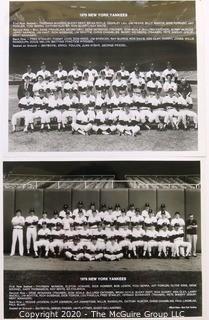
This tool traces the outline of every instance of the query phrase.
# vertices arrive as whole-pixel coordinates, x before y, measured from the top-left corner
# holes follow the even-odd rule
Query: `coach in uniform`
[[[191,251],[193,256],[196,257],[197,238],[197,227],[198,227],[196,219],[195,219],[193,214],[190,214],[186,222],[186,237],[188,242],[190,242],[191,246]]]

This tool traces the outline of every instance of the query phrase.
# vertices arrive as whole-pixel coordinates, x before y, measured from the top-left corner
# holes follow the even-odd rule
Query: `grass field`
[[[142,131],[140,135],[136,137],[126,136],[120,136],[116,135],[112,136],[92,135],[90,136],[72,135],[71,132],[59,132],[55,131],[42,133],[38,132],[30,133],[25,133],[21,131],[11,134],[11,124],[9,124],[9,151],[14,152],[51,152],[67,152],[90,151],[193,151],[197,150],[198,142],[198,136],[197,131],[193,129],[186,131],[181,130],[177,131],[169,130],[165,132],[159,132],[155,130],[147,131]],[[15,85],[10,85],[9,90],[9,120],[11,120],[12,114],[18,111],[17,86]],[[196,85],[192,85],[193,93],[194,110],[197,110],[197,89]]]
[[[93,261],[91,262],[68,261],[61,259],[55,259],[51,258],[47,259],[47,260],[43,258],[37,259],[30,257],[25,257],[13,256],[15,257],[5,256],[4,259],[4,270],[14,270],[18,271],[25,270],[42,270],[49,271],[51,270],[76,271],[140,271],[158,270],[159,271],[201,271],[201,254],[198,254],[196,258],[174,260],[154,259],[142,259],[134,260],[124,259],[120,261],[116,261],[108,262],[104,261],[98,262]]]

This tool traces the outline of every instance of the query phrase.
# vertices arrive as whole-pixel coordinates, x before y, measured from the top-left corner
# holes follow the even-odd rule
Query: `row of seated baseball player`
[[[96,98],[89,91],[87,95],[81,95],[79,99],[73,92],[65,94],[63,99],[58,91],[51,92],[46,95],[43,90],[39,90],[39,96],[31,97],[27,90],[24,97],[19,100],[19,105],[20,111],[12,115],[12,129],[15,133],[18,119],[24,118],[25,122],[24,132],[28,132],[29,128],[32,132],[35,128],[35,120],[40,119],[41,123],[40,130],[50,130],[52,122],[56,119],[57,129],[70,130],[84,135],[92,133],[105,134],[126,134],[135,136],[142,129],[159,128],[157,129],[164,130],[170,127],[177,130],[181,127],[185,129],[193,126],[196,130],[198,125],[198,117],[196,112],[192,110],[193,106],[193,102],[190,93],[186,95],[185,93],[177,95],[171,90],[163,97],[153,92],[148,95],[143,89],[141,93],[137,94],[130,90],[120,95],[118,90],[111,98],[104,92]]]
[[[176,212],[172,220],[169,212],[165,210],[165,206],[163,203],[159,212],[155,216],[149,204],[145,204],[145,209],[141,212],[131,204],[128,210],[123,209],[117,204],[114,209],[111,207],[102,206],[100,211],[96,210],[94,202],[91,204],[89,210],[85,210],[82,203],[79,203],[77,208],[72,212],[68,209],[68,205],[64,205],[63,210],[59,212],[55,210],[53,219],[47,219],[47,213],[45,212],[40,220],[35,214],[34,209],[29,210],[29,215],[25,218],[21,215],[21,210],[17,210],[15,216],[12,220],[13,232],[11,252],[12,257],[15,253],[16,243],[19,242],[19,252],[22,257],[24,252],[23,241],[23,227],[26,226],[26,239],[27,255],[30,255],[31,244],[32,244],[35,258],[41,251],[43,246],[47,258],[49,253],[53,256],[58,256],[63,255],[67,258],[78,260],[98,260],[105,258],[108,260],[115,260],[123,257],[127,258],[145,256],[151,257],[153,248],[157,248],[157,256],[174,257],[184,256],[189,257],[192,249],[194,257],[196,254],[197,232],[197,223],[191,214],[186,224],[187,241],[184,240],[185,236],[184,231],[185,222],[181,217],[179,212]]]
[[[156,70],[154,63],[150,63],[150,69],[146,72],[141,72],[138,63],[135,64],[133,71],[128,71],[124,63],[121,63],[119,70],[115,71],[110,67],[109,62],[106,62],[103,69],[97,71],[93,66],[92,62],[90,60],[87,67],[82,71],[78,69],[77,63],[73,63],[73,67],[69,72],[65,70],[63,65],[60,61],[56,70],[52,72],[48,70],[46,64],[42,61],[40,68],[36,73],[32,72],[31,65],[27,65],[26,72],[22,76],[22,81],[27,77],[29,78],[31,83],[35,83],[40,75],[45,81],[49,81],[53,78],[54,74],[59,81],[65,81],[68,79],[73,79],[77,83],[83,79],[83,78],[88,77],[88,81],[94,84],[99,77],[104,77],[108,81],[114,81],[119,73],[122,80],[129,81],[139,78],[143,80],[143,82],[149,82],[154,74],[157,81],[164,83],[169,75],[173,83],[174,82],[178,82],[178,73],[172,66],[171,62],[168,61],[166,67],[162,72],[162,73]],[[97,83],[100,85],[100,82]]]

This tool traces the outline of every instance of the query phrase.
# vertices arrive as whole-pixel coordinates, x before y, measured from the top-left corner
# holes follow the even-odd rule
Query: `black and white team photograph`
[[[35,48],[28,47],[24,48],[13,45],[11,34],[10,41],[9,111],[9,151],[16,151],[165,151],[193,151],[198,150],[198,114],[197,91],[196,39],[195,27],[187,40],[181,40],[177,37],[169,40],[148,40],[128,42],[122,47],[115,46],[56,48],[39,47]],[[153,37],[152,29],[165,21],[173,21],[173,28],[178,26],[179,21],[191,27],[195,25],[195,2],[136,1],[121,4],[121,8],[115,8],[113,3],[110,10],[106,2],[96,3],[93,10],[91,2],[75,2],[75,5],[54,2],[54,7],[50,10],[46,3],[33,3],[35,12],[31,13],[31,4],[12,2],[10,8],[11,33],[13,24],[23,21],[29,22],[57,20],[55,13],[60,9],[60,15],[66,20],[66,9],[72,22],[76,18],[82,22],[81,14],[86,11],[105,12],[112,10],[119,12],[128,12],[128,22],[140,20],[147,24],[156,17],[156,25],[146,32]],[[183,9],[186,15],[181,15]]]
[[[21,308],[10,301],[17,299],[13,296],[17,286],[35,286],[34,290],[40,290],[39,286],[52,286],[67,285],[82,286],[84,281],[95,281],[89,292],[97,286],[98,290],[104,290],[113,285],[114,281],[124,281],[122,288],[133,286],[133,290],[139,287],[159,284],[161,290],[163,286],[174,286],[169,290],[181,290],[181,285],[193,295],[193,300],[184,302],[188,309],[186,315],[199,315],[201,311],[201,223],[200,200],[201,187],[200,174],[200,163],[192,161],[175,161],[101,162],[85,162],[4,162],[4,287],[7,318],[19,318],[18,311],[27,309],[32,302],[28,302]],[[144,310],[145,306],[129,301],[126,308],[122,301],[115,300],[114,309],[119,304],[122,309]],[[159,310],[168,310],[169,302],[166,297]],[[73,302],[82,310],[81,305],[83,297]],[[147,301],[146,308],[156,308],[152,301]],[[111,299],[115,299],[115,289],[108,294]],[[107,287],[99,287],[100,281],[106,281]],[[71,305],[63,298],[59,298],[67,307]],[[88,293],[87,299],[95,299],[94,294]],[[177,306],[181,302],[173,300],[171,304]],[[140,296],[146,298],[145,290]],[[92,309],[92,300],[87,300]],[[82,317],[91,317],[88,312]],[[76,290],[68,287],[62,290]],[[127,297],[123,292],[121,299]]]

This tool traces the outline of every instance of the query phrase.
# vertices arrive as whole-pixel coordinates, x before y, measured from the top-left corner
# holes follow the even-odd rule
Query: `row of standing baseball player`
[[[101,75],[95,82],[89,80],[89,77],[87,73],[85,73],[82,79],[78,82],[74,80],[72,76],[69,77],[65,80],[59,80],[56,73],[53,75],[51,80],[45,80],[42,75],[39,75],[35,83],[31,82],[30,76],[25,76],[23,82],[21,82],[18,88],[17,94],[19,99],[24,96],[25,90],[29,91],[31,96],[35,95],[39,95],[39,90],[43,90],[44,92],[49,93],[53,91],[59,91],[63,94],[67,92],[75,92],[78,96],[81,94],[85,94],[89,91],[95,96],[101,95],[102,92],[107,93],[110,98],[117,90],[119,93],[123,93],[128,90],[138,93],[145,89],[150,92],[157,92],[163,95],[170,90],[180,93],[191,93],[192,89],[190,84],[184,77],[177,83],[173,81],[171,76],[169,74],[163,83],[157,79],[155,75],[153,74],[148,82],[145,82],[145,80],[137,75],[127,80],[122,79],[121,73],[117,72],[115,80],[111,81],[105,78],[105,74],[103,72]]]
[[[53,72],[48,71],[46,65],[43,61],[38,72],[36,73],[32,72],[31,65],[27,65],[26,72],[22,76],[22,80],[29,76],[30,82],[36,82],[40,75],[44,80],[49,81],[55,74],[58,80],[65,80],[69,77],[77,82],[81,81],[84,76],[88,76],[88,80],[93,83],[100,77],[104,75],[105,79],[111,81],[115,79],[117,74],[121,75],[122,80],[125,80],[137,78],[143,78],[146,82],[150,81],[153,74],[157,80],[164,82],[169,75],[171,77],[172,81],[177,82],[178,78],[178,73],[172,66],[171,62],[167,62],[166,70],[165,68],[162,73],[156,70],[154,63],[150,63],[150,69],[145,73],[140,71],[138,63],[136,63],[133,71],[131,72],[127,70],[125,64],[123,63],[120,64],[120,70],[115,71],[111,68],[108,62],[106,62],[104,67],[98,72],[93,66],[90,60],[87,67],[83,71],[79,71],[77,63],[73,63],[73,68],[68,73],[63,67],[63,65],[60,61],[58,64],[58,68]]]
[[[44,130],[51,130],[51,123],[56,119],[58,130],[67,128],[73,131],[84,135],[92,133],[112,134],[116,133],[136,136],[139,132],[141,128],[145,129],[156,128],[163,130],[170,128],[178,130],[180,128],[186,129],[193,126],[196,130],[198,125],[198,117],[196,112],[192,110],[193,106],[192,97],[188,94],[183,93],[178,96],[171,90],[162,98],[158,93],[147,95],[144,90],[139,94],[134,94],[130,92],[122,95],[116,94],[109,99],[107,95],[103,94],[96,98],[91,94],[81,96],[80,99],[73,93],[66,93],[63,99],[57,91],[51,93],[46,97],[44,91],[40,90],[39,95],[33,98],[27,90],[25,96],[19,100],[19,111],[12,115],[12,130],[14,133],[19,119],[24,118],[25,122],[24,131],[34,130],[34,123],[36,119],[41,119],[41,126],[37,129]]]
[[[80,205],[74,211],[74,215],[67,208],[66,204],[61,212],[55,211],[52,219],[47,219],[47,213],[45,212],[40,220],[35,214],[34,209],[31,209],[28,217],[24,218],[20,209],[16,210],[16,214],[12,219],[13,233],[12,240],[11,257],[15,254],[16,243],[19,242],[19,253],[23,256],[23,229],[26,225],[26,240],[27,254],[30,254],[31,243],[33,242],[33,249],[36,256],[39,247],[43,245],[43,240],[47,240],[48,246],[51,241],[51,251],[53,255],[55,247],[59,248],[59,254],[64,248],[64,243],[70,243],[76,236],[80,239],[82,244],[89,244],[95,237],[98,243],[101,240],[104,244],[108,242],[113,238],[121,244],[128,243],[130,248],[134,241],[143,241],[148,242],[152,240],[165,241],[173,237],[180,238],[184,243],[184,229],[185,223],[178,212],[176,212],[173,219],[169,219],[170,214],[162,208],[155,217],[152,210],[147,206],[143,211],[144,217],[137,208],[136,210],[132,204],[128,211],[122,210],[117,205],[114,212],[111,208],[107,211],[105,207],[99,212],[94,209],[90,209],[84,212]],[[196,256],[197,230],[197,222],[191,213],[186,223],[186,229],[187,239],[193,251],[193,255]],[[95,207],[92,203],[91,207]],[[165,231],[164,236],[162,230]],[[43,238],[47,235],[47,239]],[[87,212],[89,213],[88,219]],[[159,237],[163,237],[161,240]]]

